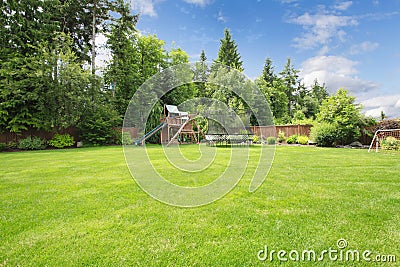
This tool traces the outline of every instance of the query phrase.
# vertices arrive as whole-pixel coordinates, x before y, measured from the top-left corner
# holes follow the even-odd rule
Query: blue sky
[[[198,60],[200,52],[203,48],[209,61],[216,58],[220,40],[223,35],[224,28],[229,28],[234,39],[238,45],[238,49],[244,63],[245,74],[253,79],[261,74],[264,62],[267,57],[272,59],[276,73],[281,71],[287,59],[291,58],[293,65],[301,71],[300,75],[307,86],[316,78],[327,86],[330,92],[334,92],[340,87],[346,87],[362,103],[367,114],[378,116],[382,110],[391,117],[400,117],[400,36],[399,32],[400,20],[400,0],[365,0],[343,1],[338,0],[326,1],[296,0],[233,0],[229,1],[217,0],[132,0],[132,11],[141,14],[137,27],[143,34],[155,34],[166,43],[166,48],[179,47],[185,50],[193,61]]]

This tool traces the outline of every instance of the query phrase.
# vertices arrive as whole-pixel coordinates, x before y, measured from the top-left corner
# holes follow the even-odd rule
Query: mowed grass
[[[343,238],[349,243],[347,249],[363,251],[370,249],[372,261],[376,255],[397,255],[396,263],[372,263],[372,266],[397,266],[400,260],[400,152],[369,153],[365,150],[315,148],[311,147],[277,147],[274,164],[264,184],[254,193],[249,193],[248,188],[259,148],[252,146],[248,170],[236,188],[220,200],[208,205],[196,208],[179,208],[166,205],[151,198],[138,187],[126,166],[121,147],[100,147],[64,150],[10,153],[0,153],[0,266],[234,266],[275,266],[281,264],[287,266],[371,266],[371,262],[330,261],[328,255],[323,262],[298,261],[279,262],[277,258],[260,261],[256,254],[266,246],[271,250],[300,251],[337,249],[336,240]],[[217,152],[222,161],[229,157],[228,149],[220,148]],[[184,155],[197,154],[197,146],[184,147]],[[151,146],[149,152],[155,156],[162,152],[161,146]],[[164,162],[156,157],[155,164],[162,169]]]

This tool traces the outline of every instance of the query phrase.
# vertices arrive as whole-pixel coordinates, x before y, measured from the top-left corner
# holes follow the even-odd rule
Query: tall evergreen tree
[[[84,0],[80,1],[64,0],[59,0],[58,10],[59,14],[58,19],[61,31],[71,36],[74,41],[74,51],[82,61],[90,62],[94,64],[96,54],[95,51],[96,47],[95,38],[96,34],[100,32],[104,26],[104,22],[110,19],[109,12],[114,11],[119,12],[118,10],[114,10],[118,7],[118,1],[104,0]],[[92,72],[96,70],[92,64]],[[88,54],[89,50],[91,53],[90,57]]]
[[[201,97],[208,97],[205,84],[206,80],[207,81],[209,73],[209,69],[207,63],[207,58],[204,50],[202,50],[200,56],[200,61],[195,63],[194,74],[194,80],[197,80],[196,84],[198,95],[196,96]]]
[[[226,28],[224,31],[224,36],[225,37],[220,40],[220,47],[218,52],[218,56],[215,62],[218,63],[234,68],[240,71],[243,71],[241,56],[240,56],[236,42],[233,40],[231,35],[229,29]]]
[[[269,58],[267,58],[264,65],[262,74],[262,78],[266,83],[268,87],[272,87],[273,86],[273,82],[276,80],[276,76],[274,73],[274,68],[272,65],[272,60]]]
[[[118,111],[121,117],[124,115],[129,101],[141,84],[141,79],[139,75],[140,70],[138,65],[139,55],[136,46],[138,39],[135,27],[137,20],[137,15],[131,15],[129,6],[125,4],[123,0],[117,0],[117,9],[120,15],[119,19],[115,19],[110,26],[107,43],[112,55],[112,59],[106,69],[105,76],[105,80],[111,90],[112,90],[115,107]]]
[[[288,99],[288,112],[291,117],[294,113],[294,111],[296,104],[296,95],[298,87],[296,86],[299,84],[298,81],[299,76],[298,75],[299,71],[294,68],[291,63],[291,59],[289,57],[286,64],[284,68],[280,73],[280,77],[282,80],[285,87],[285,92]]]
[[[204,50],[202,50],[200,56],[200,61],[204,63],[207,61],[207,58]]]
[[[220,41],[220,46],[217,59],[214,60],[214,63],[211,68],[210,81],[217,80],[224,80],[227,82],[231,80],[236,85],[244,81],[244,76],[238,75],[237,71],[243,71],[242,63],[237,46],[230,33],[229,29],[224,29],[224,37]],[[227,88],[223,88],[222,86],[217,86],[210,84],[206,84],[206,94],[210,97],[217,99],[235,110],[239,113],[245,113],[246,104],[244,102],[240,97],[232,92],[227,84]],[[226,66],[230,68],[222,67]]]
[[[317,100],[319,104],[322,104],[322,101],[328,97],[329,95],[329,94],[326,88],[325,84],[319,85],[317,78],[316,80],[315,78],[314,83],[311,88],[311,96]]]
[[[288,114],[287,107],[288,99],[286,93],[284,84],[282,79],[279,79],[274,72],[274,68],[272,64],[272,60],[268,57],[265,62],[261,76],[257,80],[256,78],[256,83],[259,87],[265,96],[269,104],[271,110],[277,123],[281,123],[285,121]]]
[[[39,44],[47,41],[50,45],[57,29],[57,24],[52,19],[51,13],[55,0],[44,1],[28,0],[22,1],[10,0],[2,3],[1,7],[0,48],[0,131],[20,132],[30,127],[40,128],[42,125],[38,116],[40,111],[39,104],[39,94],[40,82],[37,73],[38,54],[40,54]]]

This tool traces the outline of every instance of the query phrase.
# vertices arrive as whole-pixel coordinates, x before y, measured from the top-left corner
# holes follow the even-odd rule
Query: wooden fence
[[[312,125],[279,125],[277,126],[254,126],[250,127],[250,129],[255,135],[266,138],[272,136],[277,137],[279,132],[282,131],[285,135],[287,137],[297,134],[298,135],[304,135],[309,136]]]
[[[64,134],[69,134],[74,137],[74,140],[79,140],[79,132],[77,128],[73,127],[68,128],[57,131],[49,131],[33,129],[29,129],[18,134],[9,132],[0,133],[0,142],[2,143],[17,142],[22,139],[26,138],[30,136],[34,136],[39,137],[43,139],[48,140],[52,139],[55,133]]]
[[[288,137],[295,134],[299,135],[303,135],[310,136],[310,132],[312,125],[279,125],[277,126],[252,126],[249,128],[255,135],[266,138],[272,136],[277,137],[279,131],[284,132],[285,136]],[[37,136],[46,140],[50,140],[56,132],[50,132],[42,130],[30,129],[19,134],[6,132],[0,134],[0,143],[16,142],[29,136]],[[71,127],[57,132],[63,134],[69,134],[73,136],[76,141],[79,141],[79,131],[75,127]],[[370,144],[372,139],[373,138],[367,135],[368,134],[363,134],[358,140],[363,144]],[[123,130],[130,132],[132,138],[138,137],[138,129],[134,128],[126,128]]]

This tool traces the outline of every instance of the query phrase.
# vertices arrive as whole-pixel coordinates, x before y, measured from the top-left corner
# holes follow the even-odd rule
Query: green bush
[[[114,129],[114,134],[112,143],[116,144],[117,145],[122,145],[123,143],[122,138],[123,138],[122,134],[122,129]]]
[[[46,141],[38,137],[32,137],[30,136],[26,138],[19,141],[18,146],[19,149],[26,150],[40,150],[46,148]]]
[[[395,137],[389,136],[390,137],[386,137],[381,143],[381,145],[382,149],[389,150],[399,150],[400,148],[400,140],[396,139]]]
[[[306,145],[308,144],[308,140],[309,140],[308,136],[298,136],[297,141],[297,143],[302,145]]]
[[[298,135],[294,134],[296,135],[293,135],[287,138],[286,142],[289,144],[296,144],[298,141]]]
[[[267,143],[268,145],[272,145],[276,144],[276,138],[272,136],[271,136],[267,138]]]
[[[18,148],[18,143],[11,141],[7,143],[7,148],[10,149],[14,149]]]
[[[121,140],[122,145],[129,145],[133,144],[133,141],[129,132],[122,132],[122,142]]]
[[[328,123],[320,123],[311,128],[311,137],[313,141],[317,143],[318,146],[327,147],[332,147],[336,145],[337,140],[339,140],[339,132],[338,128],[336,124]]]
[[[284,132],[280,131],[279,130],[278,137],[276,140],[277,141],[280,143],[285,142],[286,138]]]
[[[80,136],[85,144],[97,145],[101,145],[117,143],[120,135],[115,131],[115,127],[119,127],[121,123],[121,119],[119,116],[111,107],[99,105],[95,108],[88,110],[82,119],[78,126],[81,132]]]
[[[242,129],[239,131],[239,134],[243,135],[250,134],[250,132],[248,130]]]
[[[322,138],[324,146],[342,145],[346,145],[356,141],[361,134],[360,129],[366,124],[363,118],[361,111],[362,110],[361,106],[355,103],[355,97],[349,95],[347,90],[340,88],[337,93],[325,99],[320,106],[320,111],[317,115],[317,121],[323,123],[327,123],[335,126],[324,126],[326,136]],[[333,141],[331,139],[333,135],[336,135]],[[325,138],[327,142],[324,142]]]
[[[3,151],[7,149],[7,145],[5,143],[1,143],[0,141],[0,151]]]
[[[252,139],[252,142],[255,143],[259,143],[260,139],[259,136],[255,135],[254,135]]]
[[[75,142],[74,143],[74,139],[71,135],[67,134],[55,134],[52,139],[48,142],[49,145],[54,147],[57,148],[61,148],[73,146]]]

